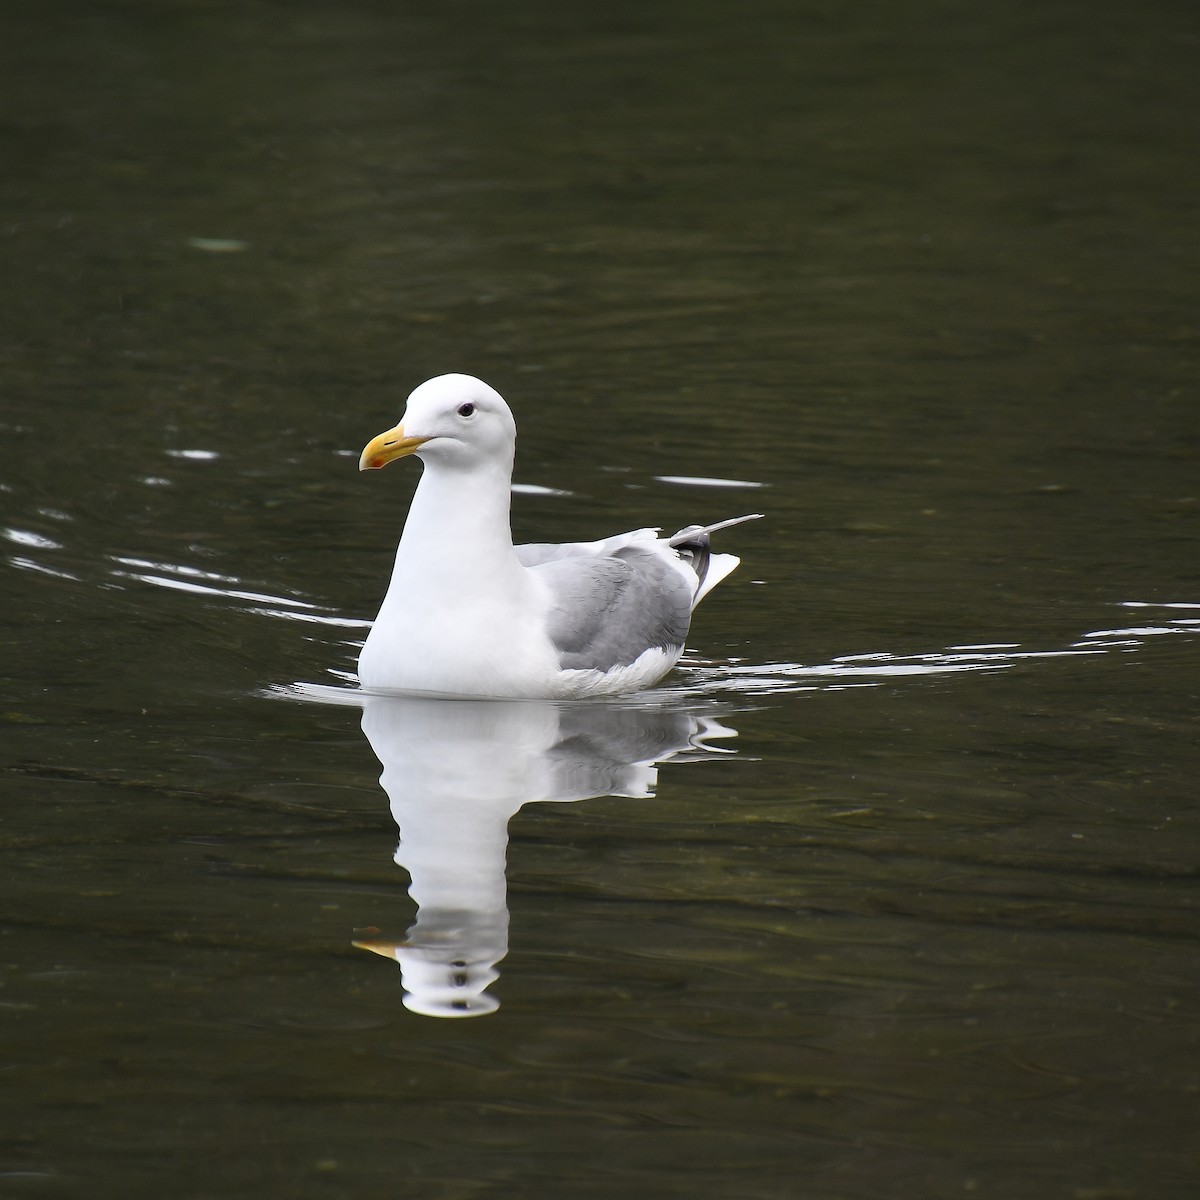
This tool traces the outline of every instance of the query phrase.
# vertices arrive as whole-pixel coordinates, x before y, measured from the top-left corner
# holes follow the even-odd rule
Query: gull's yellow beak
[[[370,951],[390,959],[395,959],[395,951],[406,948],[408,943],[379,940],[355,940],[351,943],[354,948]]]
[[[369,442],[362,452],[359,462],[360,471],[381,468],[396,459],[413,454],[428,438],[408,436],[401,425],[397,426],[377,436]]]

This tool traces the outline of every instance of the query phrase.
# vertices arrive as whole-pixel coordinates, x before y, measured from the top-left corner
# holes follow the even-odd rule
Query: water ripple
[[[991,643],[974,646],[951,646],[942,651],[903,655],[881,652],[840,656],[826,664],[783,663],[763,664],[683,661],[678,668],[691,678],[689,689],[702,692],[733,691],[749,694],[775,694],[797,691],[876,686],[885,681],[906,676],[939,676],[973,671],[998,672],[1031,660],[1100,657],[1116,653],[1132,653],[1144,647],[1148,640],[1162,636],[1199,633],[1200,619],[1179,617],[1153,623],[1101,629],[1081,634],[1079,639],[1062,648],[1025,648],[1019,643]],[[1123,602],[1121,608],[1188,610],[1200,609],[1200,605],[1181,603],[1159,604]]]

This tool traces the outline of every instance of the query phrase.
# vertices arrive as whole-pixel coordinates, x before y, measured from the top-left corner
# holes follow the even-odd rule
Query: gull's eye
[[[466,418],[472,416],[475,411],[475,404],[468,402],[459,406],[457,411],[460,416]]]

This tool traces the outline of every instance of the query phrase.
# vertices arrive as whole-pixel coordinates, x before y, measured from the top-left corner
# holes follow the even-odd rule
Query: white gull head
[[[511,468],[516,434],[515,422],[507,404],[497,391],[475,377],[463,374],[445,374],[426,381],[410,394],[403,417],[397,426],[372,440],[360,456],[360,470],[373,469],[410,454],[415,454],[427,462],[459,469],[470,469],[483,463],[499,462]]]

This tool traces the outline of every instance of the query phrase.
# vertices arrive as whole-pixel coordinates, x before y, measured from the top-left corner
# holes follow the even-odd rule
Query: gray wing
[[[549,617],[549,636],[559,653],[562,669],[594,669],[604,671],[634,662],[644,651],[656,647],[679,649],[687,636],[694,590],[676,567],[652,548],[628,546],[606,557],[554,557],[531,568],[550,589],[553,601]]]

